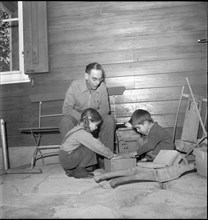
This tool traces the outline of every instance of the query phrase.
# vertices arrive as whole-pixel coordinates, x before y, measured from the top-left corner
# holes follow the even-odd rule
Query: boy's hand
[[[130,152],[129,154],[131,158],[133,158],[137,156],[137,152]]]
[[[132,124],[131,126],[130,122],[126,122],[125,125],[127,128],[132,128]]]
[[[111,159],[121,159],[122,158],[121,155],[116,154],[115,153]]]
[[[129,153],[120,153],[116,155],[115,153],[114,156],[110,159],[125,159],[134,158],[137,154],[137,152],[129,152],[131,153],[127,152]]]

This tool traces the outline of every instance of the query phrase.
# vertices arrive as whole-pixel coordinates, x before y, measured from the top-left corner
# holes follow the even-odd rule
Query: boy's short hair
[[[136,110],[135,110],[131,117],[129,121],[131,124],[133,126],[137,124],[142,124],[146,121],[153,123],[154,121],[151,116],[151,114],[147,111],[142,109],[138,109]]]

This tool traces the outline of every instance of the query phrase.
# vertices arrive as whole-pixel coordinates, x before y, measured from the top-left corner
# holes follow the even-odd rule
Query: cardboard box
[[[107,172],[111,172],[116,171],[123,170],[131,168],[136,167],[136,158],[120,159],[114,159],[110,160],[106,158],[104,160],[105,171]]]

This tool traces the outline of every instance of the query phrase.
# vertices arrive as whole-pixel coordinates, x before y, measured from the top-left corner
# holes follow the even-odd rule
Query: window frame
[[[30,80],[29,76],[25,74],[24,65],[24,44],[23,25],[23,2],[21,1],[17,1],[18,5],[18,17],[14,19],[14,18],[5,19],[2,21],[7,22],[17,20],[18,22],[18,27],[19,51],[19,70],[11,71],[0,72],[0,84],[6,84],[19,83],[30,82]],[[3,4],[2,7],[4,8]]]

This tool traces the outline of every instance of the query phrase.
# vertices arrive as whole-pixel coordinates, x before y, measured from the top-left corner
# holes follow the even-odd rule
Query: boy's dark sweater
[[[154,151],[152,152],[155,156],[156,155],[158,154],[160,150],[174,150],[175,148],[175,146],[173,142],[171,137],[167,131],[156,122],[155,121],[149,132],[147,136],[147,142],[145,143],[137,150],[137,154],[140,155],[141,155],[150,151]]]

